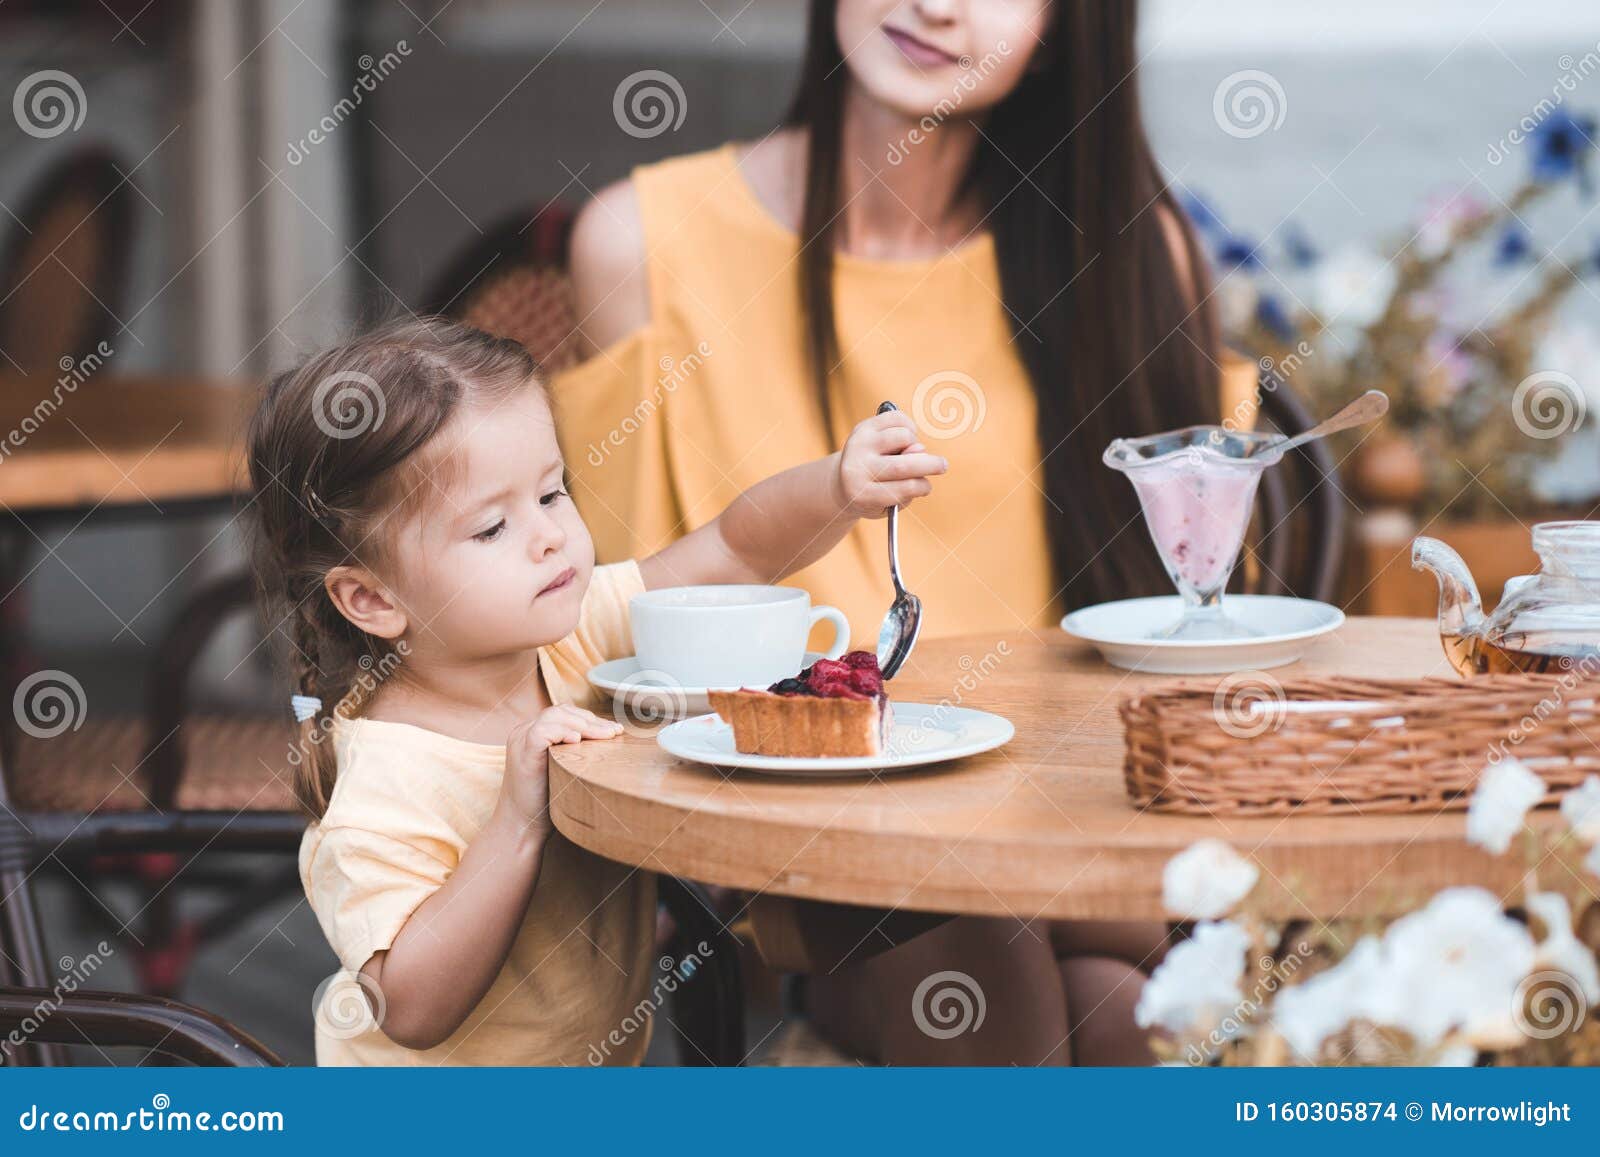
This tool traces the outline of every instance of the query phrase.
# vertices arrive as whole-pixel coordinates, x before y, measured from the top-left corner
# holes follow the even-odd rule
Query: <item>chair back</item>
[[[424,312],[451,317],[497,335],[514,338],[533,354],[547,373],[557,373],[579,360],[575,334],[577,320],[568,265],[568,246],[574,214],[569,207],[552,202],[532,212],[515,213],[454,259],[437,279],[424,299]]]
[[[1258,528],[1251,545],[1258,578],[1254,593],[1288,595],[1331,602],[1337,589],[1344,545],[1346,499],[1330,444],[1319,439],[1289,452],[1280,464],[1263,472],[1258,503]],[[1289,437],[1314,426],[1315,420],[1289,384],[1279,379],[1263,380],[1259,392],[1258,426],[1270,427]]]
[[[0,347],[8,359],[0,368],[52,378],[96,349],[103,340],[115,346],[133,239],[132,191],[111,152],[95,146],[73,154],[46,171],[22,200],[0,258]]]

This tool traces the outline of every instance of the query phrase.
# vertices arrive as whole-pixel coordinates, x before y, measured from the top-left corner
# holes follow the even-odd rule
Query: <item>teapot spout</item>
[[[1440,540],[1420,535],[1413,541],[1411,558],[1413,569],[1425,569],[1432,573],[1439,584],[1438,627],[1441,637],[1476,633],[1485,622],[1481,597],[1473,577],[1459,554]]]

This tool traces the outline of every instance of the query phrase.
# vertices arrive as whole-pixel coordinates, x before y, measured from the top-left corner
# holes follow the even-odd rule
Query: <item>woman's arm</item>
[[[650,306],[646,265],[645,238],[637,195],[630,179],[606,187],[581,209],[574,223],[569,252],[581,358],[586,358],[643,328],[648,323]]]
[[[882,517],[890,506],[903,506],[931,492],[930,476],[947,472],[947,460],[927,452],[918,440],[914,422],[900,410],[871,417],[857,426],[840,452],[769,477],[743,493],[713,521],[642,561],[640,567],[646,588],[715,583],[772,583],[828,554],[860,517]]]

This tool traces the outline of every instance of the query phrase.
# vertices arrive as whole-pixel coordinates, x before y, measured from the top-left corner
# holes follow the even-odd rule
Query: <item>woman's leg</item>
[[[1150,921],[1058,920],[1049,922],[1050,937],[1058,957],[1064,960],[1080,956],[1112,957],[1133,965],[1147,975],[1160,964],[1170,946],[1171,938],[1167,925]]]
[[[1141,1066],[1156,1063],[1148,1046],[1146,1030],[1138,1028],[1132,1014],[1147,975],[1121,959],[1104,956],[1077,956],[1062,960],[1059,967],[1068,1020],[1071,1063],[1078,1066]]]
[[[831,1042],[863,1058],[888,1065],[1058,1065],[1068,1063],[1069,1017],[1062,972],[1046,924],[997,918],[958,918],[865,962],[807,978],[807,1010],[816,1028]],[[1085,978],[1087,995],[1103,994],[1106,977],[1096,973]],[[983,1009],[983,1023],[945,1037],[938,1035],[974,1021],[979,1007]],[[960,973],[928,982],[919,1002],[913,1002],[919,988],[939,973]]]

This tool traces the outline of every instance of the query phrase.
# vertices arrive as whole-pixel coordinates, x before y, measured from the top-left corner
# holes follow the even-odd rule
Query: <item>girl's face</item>
[[[573,631],[594,564],[594,544],[564,485],[564,465],[544,391],[532,385],[511,398],[461,409],[424,451],[434,465],[389,542],[390,573],[383,576],[407,619],[406,636],[416,650],[467,661],[556,642]]]
[[[1052,0],[839,0],[835,19],[837,40],[853,79],[871,99],[911,119],[969,117],[992,108],[1017,88],[1048,26]]]

